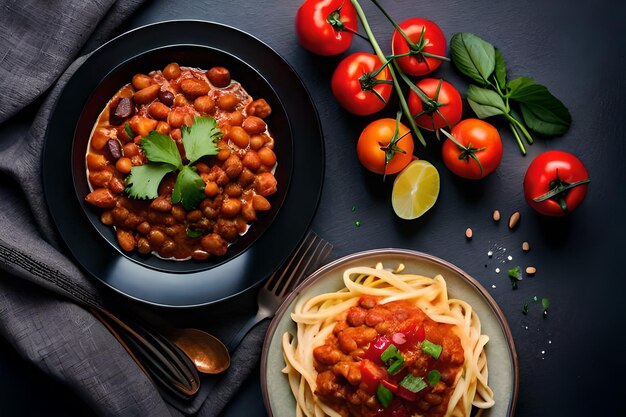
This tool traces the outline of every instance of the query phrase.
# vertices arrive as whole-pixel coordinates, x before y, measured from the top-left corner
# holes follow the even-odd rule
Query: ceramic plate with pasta
[[[434,417],[513,416],[517,394],[518,369],[516,352],[506,320],[494,300],[478,282],[460,269],[438,258],[414,251],[395,249],[380,249],[348,255],[318,270],[303,282],[285,302],[272,322],[266,338],[262,364],[262,385],[265,403],[270,416]]]

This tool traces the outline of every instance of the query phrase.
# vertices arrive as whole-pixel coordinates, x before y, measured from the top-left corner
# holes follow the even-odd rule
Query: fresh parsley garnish
[[[194,209],[204,197],[203,190],[205,186],[204,180],[197,174],[192,164],[204,156],[216,155],[218,151],[216,142],[223,134],[217,126],[216,119],[209,117],[195,117],[194,122],[191,127],[183,126],[181,130],[183,147],[189,164],[184,164],[175,142],[169,136],[153,131],[141,141],[140,146],[149,162],[143,165],[133,167],[129,175],[126,179],[126,192],[131,198],[146,199],[153,199],[158,197],[158,187],[163,178],[170,172],[178,171],[174,188],[172,192],[171,200],[173,204],[181,203],[186,210]]]
[[[517,289],[518,285],[518,281],[522,281],[522,274],[520,266],[516,266],[516,267],[508,269],[508,275],[511,281],[512,287],[513,289]]]

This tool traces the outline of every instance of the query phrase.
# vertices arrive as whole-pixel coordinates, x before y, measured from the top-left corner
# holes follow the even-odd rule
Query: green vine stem
[[[397,93],[402,111],[408,120],[412,130],[422,145],[426,148],[426,142],[421,132],[415,123],[414,119],[412,117],[402,90],[397,80],[394,68],[393,66],[388,66],[393,81],[394,87]],[[383,63],[387,61],[387,59],[381,49],[369,25],[368,21],[362,8],[357,0],[350,0],[354,7],[375,53]]]

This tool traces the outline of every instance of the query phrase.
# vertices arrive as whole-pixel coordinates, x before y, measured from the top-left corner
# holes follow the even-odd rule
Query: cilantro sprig
[[[171,172],[178,171],[177,177],[171,198],[172,203],[176,204],[180,202],[186,210],[192,210],[204,197],[203,190],[205,186],[204,180],[198,175],[192,164],[204,156],[216,155],[218,151],[216,141],[224,135],[217,126],[216,119],[209,117],[195,117],[194,122],[191,127],[184,126],[181,128],[182,142],[188,162],[184,164],[175,142],[169,136],[153,131],[142,139],[140,146],[149,162],[143,165],[132,167],[130,174],[126,179],[126,192],[131,198],[144,199],[154,199],[158,197],[158,186],[165,176]]]

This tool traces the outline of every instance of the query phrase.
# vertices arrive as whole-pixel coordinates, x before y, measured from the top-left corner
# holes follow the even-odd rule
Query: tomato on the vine
[[[496,128],[490,124],[479,119],[465,119],[456,125],[449,134],[443,130],[442,131],[448,138],[442,146],[442,158],[445,165],[455,174],[461,177],[471,179],[479,179],[484,177],[495,170],[501,162],[503,150],[500,136]]]
[[[316,54],[326,56],[337,55],[346,51],[351,45],[353,34],[357,29],[357,16],[354,7],[350,1],[338,0],[306,0],[298,10],[295,19],[295,30],[299,43],[306,49]]]
[[[448,127],[452,127],[458,123],[462,116],[462,99],[457,89],[450,83],[441,79],[427,78],[423,78],[415,85],[419,90],[419,95],[411,88],[407,101],[410,112],[419,127],[429,130],[437,131],[441,128]]]
[[[383,66],[378,56],[370,53],[356,52],[343,59],[334,71],[331,82],[331,87],[333,94],[342,107],[352,113],[359,115],[368,115],[378,112],[384,108],[391,94],[392,88],[392,80],[390,72],[387,66]]]
[[[530,164],[524,178],[524,192],[525,198],[529,205],[539,213],[550,216],[563,216],[572,211],[581,204],[585,197],[589,181],[589,176],[584,164],[575,156],[565,151],[551,150],[538,155]]]
[[[369,170],[375,173],[389,175],[397,173],[407,166],[413,158],[414,143],[413,138],[408,127],[399,122],[399,119],[384,118],[373,121],[365,127],[360,136],[357,143],[357,156],[362,165]]]
[[[433,71],[439,67],[443,60],[448,60],[445,56],[446,50],[446,40],[443,32],[437,24],[429,20],[421,18],[412,18],[403,22],[398,25],[411,42],[409,43],[399,30],[395,29],[392,39],[392,53],[394,56],[407,54],[406,56],[398,57],[396,61],[400,68],[407,74],[414,76],[423,76]]]

